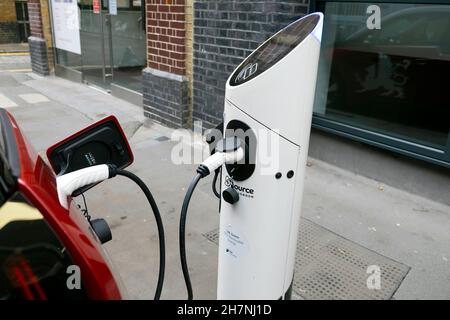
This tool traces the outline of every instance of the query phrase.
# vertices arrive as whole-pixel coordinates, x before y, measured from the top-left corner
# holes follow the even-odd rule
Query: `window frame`
[[[399,153],[407,156],[450,168],[450,129],[447,138],[447,144],[441,148],[436,148],[422,143],[414,138],[406,139],[397,137],[393,132],[391,135],[377,132],[373,130],[362,128],[320,116],[313,113],[312,127],[324,131],[357,141]],[[393,0],[389,1],[383,0],[318,0],[311,2],[310,12],[320,11],[323,12],[327,3],[335,2],[336,3],[371,3],[375,4],[379,3],[406,4],[425,4],[450,5],[450,2],[431,0]]]

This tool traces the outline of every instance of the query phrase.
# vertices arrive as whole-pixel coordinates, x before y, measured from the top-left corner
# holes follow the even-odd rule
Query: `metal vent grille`
[[[306,299],[390,299],[396,291],[409,270],[409,267],[361,246],[338,235],[306,219],[302,219],[300,225],[295,268],[296,272],[294,279],[294,291]],[[372,273],[368,273],[368,266],[378,266],[381,273],[380,289],[369,289],[367,283],[369,277]]]
[[[293,287],[294,293],[305,299],[331,299],[335,300],[346,299],[391,299],[393,295],[409,271],[409,267],[377,253],[346,239],[306,219],[301,219],[295,266],[295,273]],[[381,273],[380,289],[368,289],[367,282],[370,275],[368,272],[368,266],[378,266]],[[209,240],[218,244],[218,228],[203,235]]]

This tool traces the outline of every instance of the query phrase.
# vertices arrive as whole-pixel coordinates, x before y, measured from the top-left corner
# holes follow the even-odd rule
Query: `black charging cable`
[[[77,208],[81,211],[83,215],[90,224],[91,224],[91,217],[89,213],[89,211],[87,205],[86,199],[84,193],[81,193],[82,199],[83,199],[84,207],[83,209],[81,206],[82,205],[77,204]]]
[[[216,172],[213,181],[213,189],[216,196],[220,198],[220,195],[217,191],[215,185],[220,172],[222,165],[228,163],[236,163],[243,158],[244,154],[240,141],[236,136],[221,139],[217,145],[215,150],[219,152],[215,152],[198,166],[196,171],[197,173],[191,182],[186,193],[183,203],[180,216],[179,235],[180,260],[189,300],[193,300],[193,292],[186,258],[185,237],[186,222],[189,203],[193,193],[199,181],[214,171]]]
[[[135,182],[141,189],[144,193],[153,211],[155,218],[157,226],[159,239],[159,248],[160,260],[158,281],[157,285],[154,299],[159,301],[163,286],[165,270],[165,239],[163,223],[161,217],[158,207],[149,189],[145,183],[137,176],[131,172],[123,169],[119,169],[115,166],[109,165],[110,169],[110,177],[117,175],[123,176],[128,178]]]
[[[185,232],[187,213],[190,200],[195,189],[200,179],[204,177],[201,173],[197,173],[191,182],[186,193],[183,203],[180,216],[179,237],[179,244],[181,265],[184,278],[188,295],[188,300],[193,300],[193,292],[189,273],[186,256],[185,237]]]
[[[218,190],[217,192],[217,184],[218,176],[219,176],[221,172],[221,168],[217,169],[215,171],[214,177],[212,183],[212,190],[215,196],[219,199],[221,199],[221,195],[220,194]]]
[[[186,287],[188,296],[188,300],[193,300],[193,291],[188,268],[186,255],[185,236],[187,213],[190,201],[193,193],[199,181],[210,173],[209,169],[203,165],[200,165],[197,169],[197,175],[193,179],[190,184],[186,193],[183,203],[180,216],[179,235],[179,243],[180,257],[181,265]]]
[[[180,216],[179,237],[180,260],[188,296],[188,300],[193,300],[193,291],[188,268],[186,254],[185,237],[185,233],[188,207],[193,193],[199,181],[204,177],[209,174],[201,165],[197,170],[198,174],[194,177],[189,186],[184,199]],[[216,169],[212,184],[212,188],[215,195],[220,199],[221,197],[216,187],[218,177],[221,171],[221,168]]]

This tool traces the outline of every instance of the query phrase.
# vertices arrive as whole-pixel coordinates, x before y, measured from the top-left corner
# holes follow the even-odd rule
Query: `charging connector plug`
[[[239,139],[235,136],[225,138],[218,142],[215,149],[215,153],[206,159],[197,169],[197,173],[201,175],[202,179],[208,175],[225,164],[230,164],[238,162],[244,158],[244,151],[242,147]]]
[[[100,182],[107,179],[111,178],[113,174],[109,165],[103,164],[89,167],[68,173],[57,177],[56,181],[57,185],[58,200],[63,208],[67,209],[69,208],[68,197],[76,190],[87,185]]]

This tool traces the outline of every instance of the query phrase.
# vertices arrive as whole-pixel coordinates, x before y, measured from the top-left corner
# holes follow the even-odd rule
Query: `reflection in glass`
[[[142,70],[146,65],[145,7],[142,0],[125,0],[117,2],[117,15],[109,13],[108,1],[103,0],[101,13],[93,13],[93,0],[79,0],[80,28],[80,38],[82,55],[78,55],[62,50],[56,49],[57,63],[83,72],[83,76],[86,81],[104,88],[108,90],[113,83],[138,92],[142,91]]]
[[[35,208],[26,203],[9,201],[0,207],[0,300],[20,299],[31,300],[64,299],[86,299],[85,290],[70,290],[67,286],[67,267],[74,264],[65,248],[45,221],[41,213]]]
[[[140,10],[119,11],[117,16],[111,16],[112,43],[114,62],[114,76],[113,81],[117,84],[138,92],[142,90],[142,70],[146,65],[146,47],[145,20]],[[142,6],[142,10],[146,9]]]
[[[447,145],[450,125],[450,92],[448,88],[450,69],[450,6],[438,5],[380,4],[381,12],[381,29],[370,30],[366,24],[369,16],[366,12],[369,3],[327,3],[325,7],[325,24],[314,115],[342,122],[358,127],[407,139],[439,148]]]

